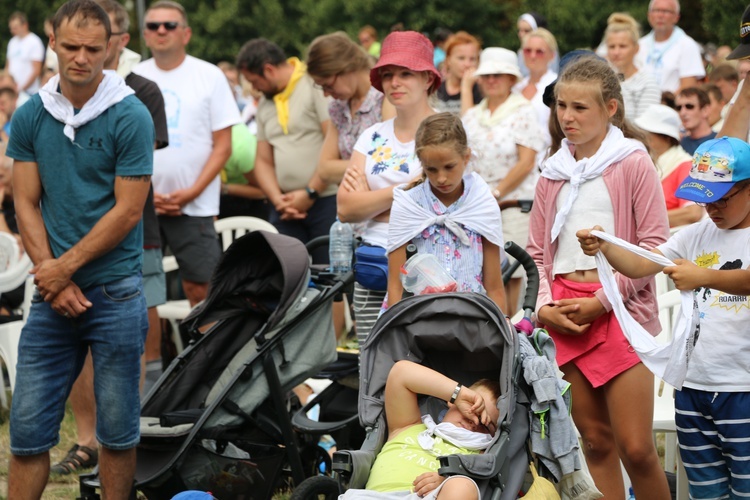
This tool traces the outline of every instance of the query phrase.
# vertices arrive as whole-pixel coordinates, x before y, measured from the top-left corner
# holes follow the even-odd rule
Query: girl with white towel
[[[557,346],[557,361],[573,391],[573,419],[581,435],[588,465],[597,487],[609,499],[624,499],[624,486],[619,464],[621,460],[632,482],[638,500],[669,498],[669,489],[658,459],[651,432],[653,415],[653,377],[626,340],[603,292],[594,260],[582,253],[575,232],[597,220],[611,233],[639,246],[652,248],[667,240],[668,220],[658,174],[643,144],[643,133],[626,122],[619,78],[606,62],[597,57],[582,57],[567,64],[555,86],[553,111],[558,129],[565,137],[560,147],[544,164],[534,197],[527,250],[537,264],[539,271],[538,322],[548,329]],[[660,328],[652,278],[633,280],[618,274],[616,280],[627,309],[649,334],[657,334]]]

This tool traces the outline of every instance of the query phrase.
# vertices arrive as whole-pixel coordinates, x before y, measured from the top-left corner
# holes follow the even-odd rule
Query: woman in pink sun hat
[[[366,129],[357,142],[337,195],[338,215],[341,221],[365,223],[362,235],[363,244],[382,248],[383,262],[387,267],[385,248],[387,242],[389,214],[393,198],[393,187],[421,177],[422,169],[414,150],[414,140],[417,128],[423,119],[435,113],[428,100],[440,85],[441,77],[433,63],[433,46],[425,36],[413,31],[390,33],[382,43],[380,59],[370,72],[372,86],[381,91],[396,110],[395,117]],[[379,313],[386,291],[387,281],[384,276],[382,286],[355,284],[353,304],[357,328],[357,335],[360,342],[366,338]]]

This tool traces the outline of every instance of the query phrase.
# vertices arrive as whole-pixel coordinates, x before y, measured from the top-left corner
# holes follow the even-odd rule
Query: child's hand
[[[563,307],[571,305],[579,305],[578,308],[567,313],[567,317],[573,322],[578,325],[586,325],[591,323],[606,312],[600,301],[595,297],[581,297],[583,298],[561,299],[554,302],[555,305]]]
[[[553,329],[558,332],[569,335],[580,335],[585,333],[591,324],[577,324],[567,316],[576,312],[580,309],[580,304],[576,303],[571,304],[561,305],[554,304],[542,306],[537,313],[538,320],[543,324]]]
[[[687,290],[693,290],[702,286],[707,282],[704,276],[706,269],[702,268],[687,260],[681,259],[674,260],[676,266],[665,267],[662,271],[674,281],[676,288],[682,291]]]
[[[490,417],[486,410],[484,398],[480,394],[465,386],[462,386],[454,404],[463,416],[476,424],[488,425],[490,422]]]
[[[601,226],[595,226],[590,229],[583,229],[576,232],[576,236],[585,255],[594,256],[598,253],[600,249],[605,243],[591,234],[592,230],[604,231]]]
[[[419,475],[413,482],[413,490],[418,496],[423,497],[427,495],[445,481],[446,478],[442,477],[436,472],[426,472]]]

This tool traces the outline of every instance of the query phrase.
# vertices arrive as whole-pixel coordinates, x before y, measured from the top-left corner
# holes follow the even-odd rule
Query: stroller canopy
[[[183,322],[189,329],[204,323],[232,316],[239,309],[247,308],[246,298],[253,297],[252,307],[266,308],[270,313],[268,321],[270,327],[274,326],[285,314],[307,287],[309,280],[309,256],[303,243],[293,237],[262,231],[254,231],[237,239],[224,253],[213,275],[206,300],[192,311]]]
[[[503,314],[487,296],[475,293],[449,293],[416,296],[404,299],[387,310],[379,319],[361,348],[360,400],[359,405],[360,420],[364,427],[374,426],[384,409],[383,395],[387,378],[391,368],[396,361],[407,359],[428,366],[468,386],[481,378],[500,381],[501,397],[498,403],[501,422],[507,415],[515,402],[512,376],[517,343],[514,331]]]

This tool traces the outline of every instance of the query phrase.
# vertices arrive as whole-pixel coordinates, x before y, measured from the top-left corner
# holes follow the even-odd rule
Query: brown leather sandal
[[[50,475],[67,475],[87,469],[95,467],[98,463],[98,451],[85,446],[80,446],[77,444],[71,448],[67,454],[61,461],[50,468]],[[85,459],[77,452],[80,451],[88,455],[88,459]]]

